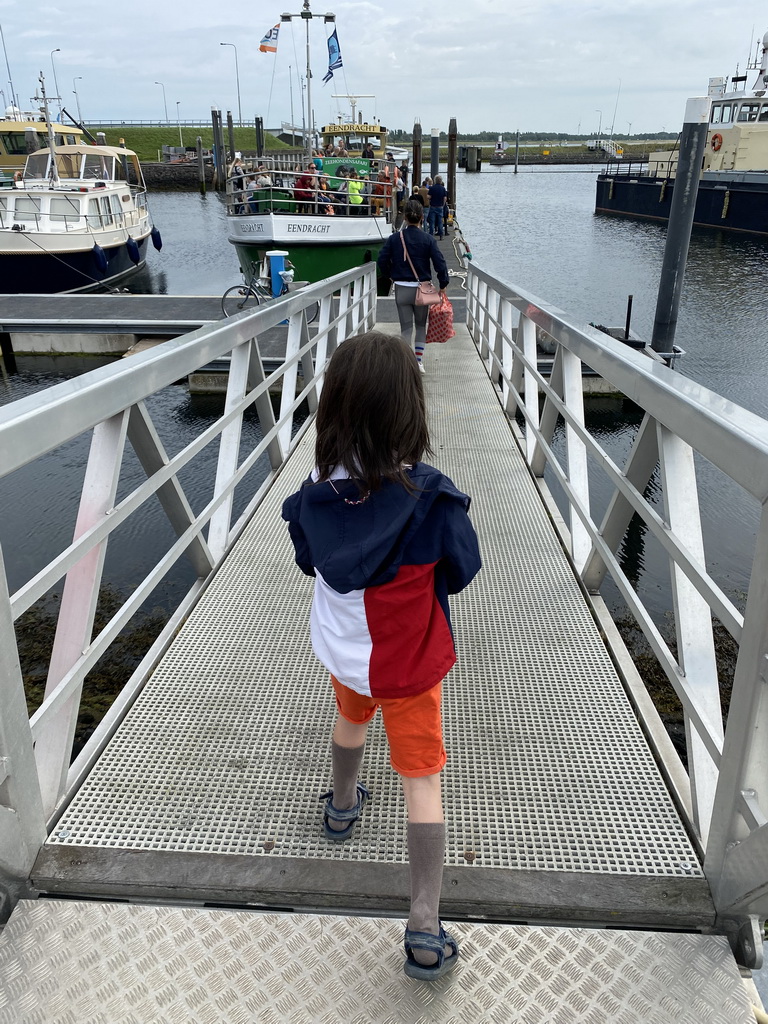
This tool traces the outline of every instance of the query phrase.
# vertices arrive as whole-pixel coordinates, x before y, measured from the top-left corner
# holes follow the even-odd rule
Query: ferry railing
[[[374,327],[376,303],[376,264],[370,263],[289,294],[257,308],[95,370],[0,408],[0,479],[82,435],[92,435],[73,541],[11,594],[0,548],[0,925],[21,893],[42,842],[106,743],[210,577],[225,556],[307,428],[294,419],[303,402],[315,412],[328,357],[346,337]],[[170,569],[184,557],[191,562],[197,577],[87,743],[72,763],[73,742],[84,679]],[[176,536],[171,545],[95,636],[93,630],[108,543],[138,510],[156,495]],[[217,359],[230,356],[227,388],[221,415],[173,457],[168,457],[146,402],[151,396]],[[29,718],[14,625],[19,617],[64,581],[43,702]],[[260,355],[259,338],[287,320],[285,359],[269,373]],[[212,496],[200,513],[194,514],[179,477],[189,467],[199,475],[207,472]],[[127,441],[131,444],[147,479],[119,501],[116,496]],[[270,469],[237,519],[232,509],[235,491],[266,454]],[[240,462],[243,416],[254,407],[264,436]],[[204,453],[219,444],[215,470],[207,471]],[[320,303],[319,317],[310,334],[306,311]],[[275,415],[269,391],[281,384],[280,408]],[[50,500],[51,516],[56,517],[57,504]]]
[[[632,697],[648,730],[659,731],[668,780],[697,839],[721,926],[730,933],[741,964],[757,967],[762,955],[762,924],[768,912],[768,506],[768,422],[679,374],[649,352],[638,352],[471,264],[467,263],[467,323],[532,473],[559,527],[576,572],[616,650],[624,650],[618,632],[598,592],[610,574],[684,708],[688,773],[677,758],[641,685],[635,686]],[[707,460],[750,496],[759,516],[750,584],[743,615],[707,570],[694,456]],[[633,515],[638,516],[669,558],[676,644],[670,646],[621,565],[619,551]],[[644,416],[624,465],[620,466],[585,424],[582,371],[587,366],[643,410]],[[714,616],[739,645],[727,722],[724,730],[713,628]],[[608,482],[611,497],[599,522],[591,512],[595,477]],[[549,378],[538,371],[537,335],[555,349]],[[657,469],[662,501],[658,508],[643,495]],[[544,477],[546,467],[568,513],[565,524]],[[628,684],[640,683],[630,661],[622,670]],[[559,423],[564,425],[562,451],[553,444]]]

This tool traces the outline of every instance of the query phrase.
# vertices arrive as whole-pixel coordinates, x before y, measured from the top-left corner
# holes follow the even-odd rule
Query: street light
[[[50,57],[53,73],[54,81],[54,85],[56,93],[56,97],[59,107],[59,112],[61,115],[62,109],[62,104],[58,86],[55,64],[53,54],[60,51],[60,48],[56,48],[51,51]]]
[[[595,112],[598,112],[600,116],[599,120],[599,124],[597,136],[599,139],[601,134],[602,115],[602,111],[597,108],[595,108]]]
[[[180,105],[180,101],[176,101],[177,113],[177,123],[179,131],[180,147],[184,146],[181,126],[179,109]]]
[[[82,124],[82,118],[80,106],[79,97],[77,90],[76,83],[78,80],[82,80],[82,76],[78,76],[75,78],[73,78],[73,89],[76,99],[78,115],[78,121]]]
[[[627,122],[628,124],[628,137],[632,136],[631,135],[631,130],[632,124],[631,122]]]
[[[167,108],[166,97],[166,93],[164,84],[156,81],[154,84],[158,85],[162,88],[163,94],[163,98],[165,115],[166,123],[169,124],[168,112]]]
[[[238,107],[238,123],[242,125],[241,99],[240,94],[240,85],[239,72],[237,48],[235,44],[226,42],[221,42],[219,45],[232,46],[234,50],[235,60]]]

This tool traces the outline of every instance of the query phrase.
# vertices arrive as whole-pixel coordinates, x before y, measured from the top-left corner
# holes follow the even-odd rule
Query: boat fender
[[[92,252],[97,269],[101,273],[106,273],[108,266],[107,256],[103,248],[99,244],[94,244]]]
[[[720,150],[723,142],[723,136],[719,133],[715,133],[712,137],[711,142],[711,146],[712,150],[716,152]]]
[[[134,264],[139,264],[141,257],[139,247],[134,237],[128,236],[126,243],[126,247],[129,257]]]
[[[162,240],[161,235],[159,229],[154,225],[151,232],[151,237],[153,245],[159,252],[162,248]]]

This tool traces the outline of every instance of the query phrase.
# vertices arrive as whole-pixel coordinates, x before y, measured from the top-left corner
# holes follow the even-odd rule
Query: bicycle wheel
[[[308,325],[314,322],[319,314],[320,306],[319,302],[314,302],[306,308],[306,321]]]
[[[257,293],[252,287],[241,284],[229,288],[222,297],[221,302],[222,313],[226,317],[231,317],[241,312],[246,309],[254,308],[259,305],[260,299]]]

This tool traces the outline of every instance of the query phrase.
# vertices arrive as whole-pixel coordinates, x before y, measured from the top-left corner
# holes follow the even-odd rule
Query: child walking
[[[316,467],[301,489],[284,502],[282,516],[288,522],[299,568],[316,579],[310,625],[313,650],[330,672],[338,714],[331,742],[333,789],[324,796],[323,830],[329,840],[340,842],[350,838],[369,794],[358,778],[369,723],[381,707],[393,769],[401,776],[408,813],[407,834],[411,897],[405,940],[405,974],[431,981],[452,970],[458,959],[458,942],[444,930],[438,914],[445,848],[445,836],[440,773],[446,761],[440,709],[442,680],[456,660],[447,598],[467,586],[481,567],[476,534],[468,517],[470,499],[439,471],[419,460],[430,450],[422,382],[414,352],[399,338],[372,332],[344,341],[329,362],[317,415]]]

